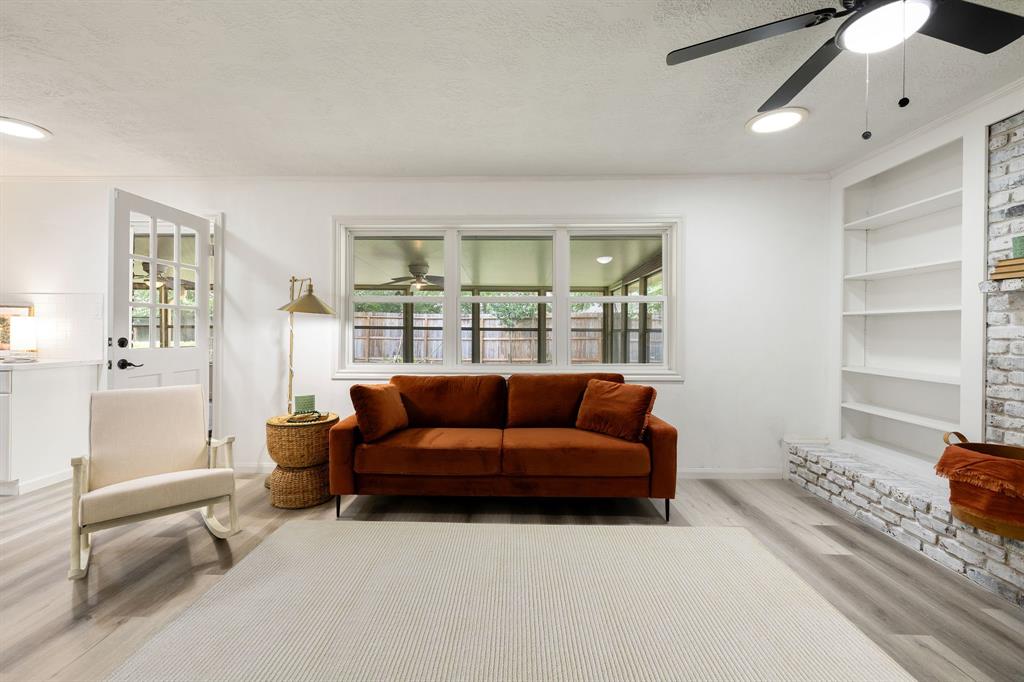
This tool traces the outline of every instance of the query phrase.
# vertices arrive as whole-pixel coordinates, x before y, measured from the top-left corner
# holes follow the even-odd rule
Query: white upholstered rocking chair
[[[90,456],[72,458],[72,519],[69,579],[81,579],[87,574],[91,548],[90,534],[96,531],[164,515],[200,508],[208,531],[219,539],[238,533],[232,450],[234,437],[208,441],[205,423],[206,408],[201,387],[195,385],[101,391],[92,394],[90,412]],[[226,528],[214,515],[213,504],[227,501],[229,509],[229,524]],[[217,454],[222,448],[225,453],[225,467],[217,468]]]

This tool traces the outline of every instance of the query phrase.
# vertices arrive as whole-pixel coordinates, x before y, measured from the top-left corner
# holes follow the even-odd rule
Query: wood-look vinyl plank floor
[[[15,498],[0,498],[0,680],[100,680],[221,578],[228,570],[284,523],[293,519],[334,519],[334,502],[303,510],[280,510],[270,506],[262,476],[238,478],[241,533],[225,541],[214,541],[195,511],[96,533],[89,577],[82,581],[66,581],[70,486],[63,483]],[[672,507],[672,526],[743,526],[910,672],[922,680],[1024,680],[1024,612],[845,515],[788,482],[773,480],[684,480]],[[662,525],[661,501],[402,497],[344,497],[343,518],[355,520],[474,523],[607,524]]]

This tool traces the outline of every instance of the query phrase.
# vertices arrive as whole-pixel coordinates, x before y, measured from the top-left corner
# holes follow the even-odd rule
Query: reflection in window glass
[[[547,363],[551,361],[551,350],[552,306],[547,304],[525,303],[490,303],[476,304],[462,303],[461,308],[462,347],[460,360],[464,363],[497,364],[528,364]],[[541,308],[545,317],[541,319]]]
[[[353,358],[357,362],[384,364],[417,363],[437,364],[443,361],[443,305],[439,303],[416,304],[408,303],[357,303],[354,312]]]
[[[355,295],[440,295],[444,286],[444,237],[356,237],[353,241]]]
[[[150,289],[150,274],[151,262],[137,259],[130,260],[131,284],[131,301],[142,303],[153,303],[152,296]]]
[[[461,285],[495,292],[508,291],[512,295],[538,295],[537,289],[550,289],[552,282],[552,238],[548,236],[518,237],[463,236],[460,245]]]
[[[130,347],[134,349],[139,348],[149,348],[149,325],[152,308],[139,306],[130,308]]]

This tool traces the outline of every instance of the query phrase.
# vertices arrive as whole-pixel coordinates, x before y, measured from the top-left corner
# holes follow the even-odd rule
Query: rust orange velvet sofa
[[[330,431],[330,490],[340,511],[340,495],[392,495],[615,497],[664,498],[667,521],[670,499],[675,498],[677,433],[675,427],[652,415],[641,443],[574,428],[577,415],[589,379],[623,382],[622,374],[585,374],[488,376],[394,376],[390,382],[400,390],[409,425],[372,443],[363,442],[355,415],[339,421]]]

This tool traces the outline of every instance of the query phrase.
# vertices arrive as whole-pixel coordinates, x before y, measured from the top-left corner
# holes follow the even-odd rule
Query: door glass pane
[[[151,262],[137,259],[130,260],[131,282],[131,290],[130,299],[132,302],[153,303],[150,287],[150,274]]]
[[[155,325],[153,343],[153,347],[158,348],[169,348],[174,346],[174,320],[176,310],[165,308],[158,308],[155,313]]]
[[[181,268],[180,273],[179,288],[180,304],[188,306],[197,306],[196,288],[197,281],[197,274],[195,270],[186,268]]]
[[[461,282],[463,286],[488,289],[495,292],[508,291],[518,291],[531,295],[538,295],[538,289],[550,289],[552,284],[552,261],[553,255],[552,238],[545,236],[517,237],[466,236],[461,238],[460,249]]]
[[[431,237],[355,237],[353,242],[354,258],[354,295],[439,295],[443,289],[445,272],[443,236]]]
[[[152,312],[151,308],[142,306],[130,307],[130,347],[134,349],[137,348],[149,348],[149,323]]]
[[[158,299],[158,303],[165,304],[174,304],[177,302],[176,293],[175,270],[174,266],[158,264],[157,271],[156,283]]]
[[[196,310],[178,310],[180,323],[179,334],[179,345],[183,347],[194,347],[196,344]]]
[[[624,304],[626,308],[626,313],[627,329],[639,329],[640,317],[640,306],[636,303],[627,303],[629,304]]]
[[[640,294],[638,279],[662,269],[662,237],[657,235],[637,236],[622,235],[606,236],[571,236],[570,241],[570,289],[586,289],[591,291],[590,295],[635,295]],[[620,288],[631,283],[625,292]]]
[[[195,266],[197,263],[197,234],[195,230],[186,226],[180,226],[179,258],[179,262],[183,264]]]
[[[176,224],[162,220],[157,220],[157,258],[164,260],[171,261],[175,260],[175,240]]]
[[[130,212],[129,217],[130,253],[137,256],[152,257],[150,246],[150,237],[151,217],[134,212]]]

